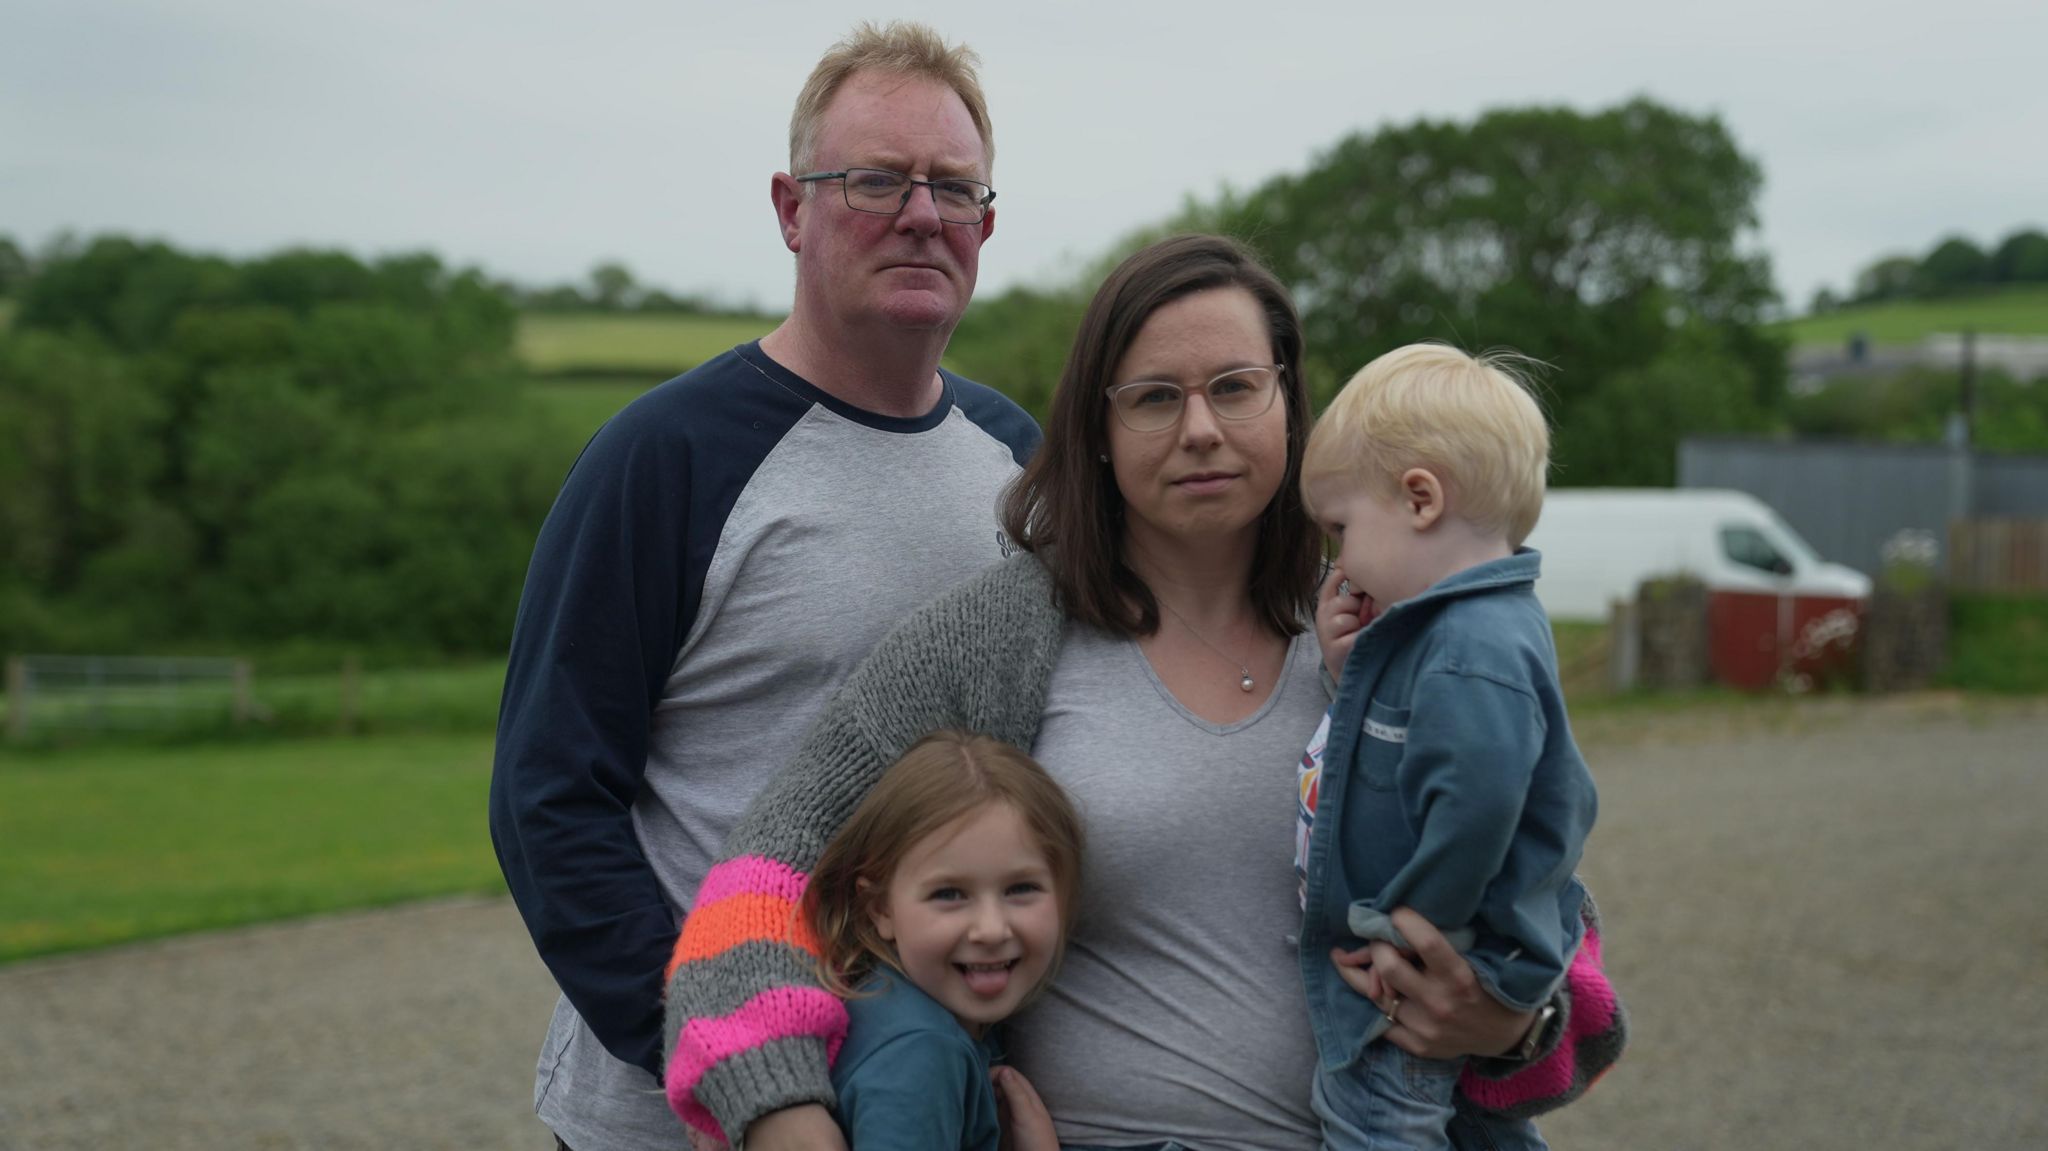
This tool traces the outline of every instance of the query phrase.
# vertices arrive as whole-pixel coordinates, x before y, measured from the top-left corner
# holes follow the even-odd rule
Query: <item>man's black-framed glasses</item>
[[[1175,426],[1183,415],[1187,390],[1203,391],[1210,409],[1221,419],[1246,420],[1261,416],[1270,409],[1277,394],[1284,365],[1242,367],[1221,374],[1195,389],[1188,389],[1168,380],[1138,380],[1106,389],[1106,396],[1121,423],[1131,431],[1143,433],[1163,431]]]
[[[841,180],[846,204],[854,210],[888,216],[900,214],[918,187],[929,188],[940,219],[945,223],[976,224],[984,219],[996,194],[989,185],[975,180],[949,177],[932,180],[919,180],[900,172],[868,168],[850,168],[842,171],[815,173],[794,177],[800,183]]]

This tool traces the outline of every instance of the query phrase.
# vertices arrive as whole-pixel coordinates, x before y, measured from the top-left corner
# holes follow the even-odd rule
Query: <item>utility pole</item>
[[[1964,446],[1969,447],[1974,446],[1975,372],[1975,330],[1965,327],[1961,334],[1960,389],[1960,404],[1962,420]]]

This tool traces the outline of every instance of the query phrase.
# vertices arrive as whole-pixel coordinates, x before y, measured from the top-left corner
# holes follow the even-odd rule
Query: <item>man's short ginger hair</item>
[[[824,113],[842,86],[857,73],[874,72],[926,79],[947,85],[960,97],[982,141],[986,177],[992,173],[994,150],[992,129],[977,70],[981,61],[976,53],[963,44],[952,45],[926,24],[895,20],[881,26],[864,21],[822,56],[799,94],[790,123],[790,173],[803,175],[815,161],[816,144]]]
[[[1444,344],[1422,343],[1401,347],[1370,362],[1349,381],[1315,425],[1306,448],[1301,479],[1306,500],[1312,487],[1334,480],[1355,482],[1394,496],[1403,472],[1418,467],[1432,471],[1446,488],[1450,512],[1485,531],[1497,532],[1518,547],[1535,527],[1545,497],[1551,436],[1544,415],[1528,385],[1511,367],[1523,359],[1499,352],[1475,356]]]

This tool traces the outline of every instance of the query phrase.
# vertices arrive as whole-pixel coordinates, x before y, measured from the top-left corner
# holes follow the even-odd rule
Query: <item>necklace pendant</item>
[[[1255,684],[1253,679],[1247,670],[1243,675],[1240,681],[1240,689],[1248,694],[1254,690]]]

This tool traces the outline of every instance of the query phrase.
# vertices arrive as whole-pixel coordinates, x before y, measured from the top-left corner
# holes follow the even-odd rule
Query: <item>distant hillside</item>
[[[1842,345],[1855,333],[1861,332],[1878,345],[1915,344],[1930,335],[1971,329],[1981,333],[2048,336],[2048,286],[2029,286],[1936,300],[1902,301],[1856,306],[1793,320],[1780,326],[1797,345]]]
[[[766,334],[780,322],[776,317],[713,317],[682,314],[620,314],[586,313],[559,314],[528,312],[521,315],[517,350],[532,372],[550,376],[611,375],[644,377],[649,384],[682,372],[735,346]]]

